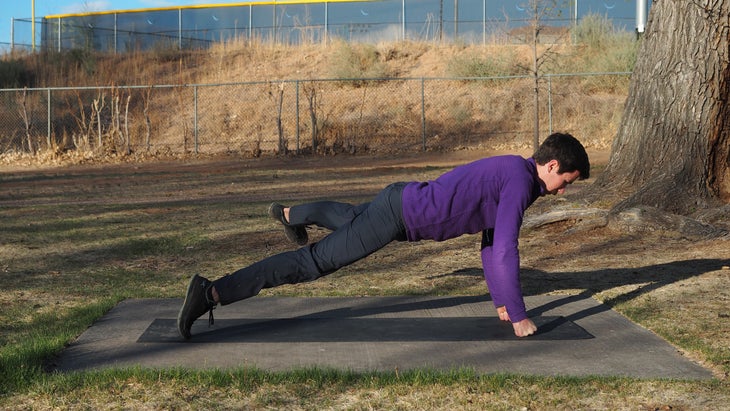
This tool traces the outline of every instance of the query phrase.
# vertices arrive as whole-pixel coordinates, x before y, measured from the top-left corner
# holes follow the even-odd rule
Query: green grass
[[[300,369],[287,372],[268,372],[250,368],[198,371],[183,369],[162,370],[130,368],[65,374],[36,374],[17,396],[40,398],[44,403],[60,405],[85,404],[93,408],[109,400],[120,406],[143,400],[146,405],[156,404],[155,408],[192,408],[229,409],[243,403],[253,408],[316,409],[330,408],[362,409],[377,408],[421,409],[425,406],[441,409],[452,407],[467,409],[558,409],[575,407],[583,399],[594,398],[620,392],[629,397],[644,388],[659,390],[667,387],[700,396],[724,387],[717,381],[687,383],[658,380],[650,382],[628,378],[584,377],[539,377],[508,374],[481,375],[467,369],[448,371],[420,370],[401,372],[359,372],[321,368]],[[611,402],[609,408],[620,409],[621,402]],[[645,404],[663,404],[648,398]]]
[[[55,379],[51,376],[45,373],[51,359],[62,350],[67,343],[78,335],[93,322],[121,300],[121,296],[106,298],[94,304],[86,304],[79,307],[71,308],[38,315],[29,323],[22,326],[8,327],[6,335],[12,335],[12,341],[5,341],[0,351],[0,395],[6,395],[13,392],[26,390],[37,384],[47,384]]]

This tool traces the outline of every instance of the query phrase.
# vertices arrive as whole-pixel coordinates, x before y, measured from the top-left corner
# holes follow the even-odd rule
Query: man
[[[590,171],[589,159],[582,144],[570,134],[554,133],[545,140],[531,158],[510,155],[485,158],[456,168],[432,181],[390,184],[369,203],[355,205],[326,201],[287,207],[274,203],[269,207],[269,214],[283,225],[288,238],[302,245],[307,244],[306,226],[315,225],[334,230],[318,242],[269,257],[212,282],[197,275],[192,276],[178,319],[178,328],[182,338],[189,339],[192,323],[206,312],[210,313],[209,322],[213,321],[212,311],[219,303],[225,305],[257,295],[261,289],[315,280],[369,255],[393,241],[445,240],[465,234],[482,233],[481,254],[485,278],[500,320],[512,322],[515,335],[522,337],[536,333],[537,327],[527,316],[520,285],[518,239],[524,212],[539,196],[563,193],[566,186],[578,179],[588,179]]]

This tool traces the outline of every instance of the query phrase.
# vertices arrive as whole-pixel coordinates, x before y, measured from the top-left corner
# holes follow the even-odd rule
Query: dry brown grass
[[[118,160],[127,149],[113,131],[108,113],[116,95],[125,103],[129,97],[129,112],[115,115],[129,121],[129,133],[135,154],[127,160],[193,152],[193,90],[187,84],[262,82],[250,85],[199,88],[198,111],[199,132],[205,153],[233,152],[247,157],[279,151],[276,129],[279,87],[285,95],[282,124],[288,150],[296,149],[294,138],[300,132],[305,152],[309,151],[312,128],[306,96],[313,89],[322,105],[317,112],[319,139],[317,151],[325,153],[417,150],[421,145],[421,94],[419,81],[306,82],[312,80],[348,77],[437,78],[528,74],[530,48],[523,45],[462,45],[403,42],[371,45],[353,45],[337,42],[326,46],[309,44],[296,47],[256,42],[233,41],[202,51],[161,50],[120,56],[77,52],[23,57],[33,67],[37,86],[114,86],[114,90],[74,92],[54,92],[54,147],[49,151],[71,163],[82,157],[102,162]],[[521,148],[532,142],[528,137],[533,126],[532,102],[533,86],[528,78],[485,83],[462,81],[428,81],[425,92],[428,148],[442,150],[485,148]],[[552,78],[553,130],[568,130],[581,137],[588,146],[602,149],[611,145],[628,87],[627,80],[600,76],[589,78]],[[549,50],[550,59],[543,73],[562,73],[565,67],[575,67],[595,51],[583,46],[560,45]],[[102,121],[104,150],[96,147],[98,136],[91,109],[94,100],[105,97],[107,103]],[[541,81],[542,105],[540,112],[542,130],[548,127],[547,97],[548,79]],[[297,124],[294,103],[295,85],[290,80],[300,80],[300,118]],[[29,96],[37,112],[44,112],[45,92]],[[118,86],[173,85],[169,88],[122,90]],[[37,124],[38,138],[45,148],[45,124]],[[17,161],[17,152],[1,156],[4,163]],[[37,161],[47,161],[48,153],[40,152]],[[147,137],[152,138],[152,148],[147,151]],[[607,62],[603,70],[613,70]]]

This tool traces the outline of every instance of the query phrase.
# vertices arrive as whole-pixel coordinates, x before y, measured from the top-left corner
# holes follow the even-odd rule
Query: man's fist
[[[516,323],[512,323],[516,337],[525,337],[534,334],[537,330],[536,325],[528,318],[523,320]]]

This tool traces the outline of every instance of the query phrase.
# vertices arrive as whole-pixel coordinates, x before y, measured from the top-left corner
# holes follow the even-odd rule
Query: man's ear
[[[559,165],[560,167],[558,160],[554,159],[552,159],[546,164],[546,168],[548,172],[552,172],[553,171],[557,172],[559,169]]]

